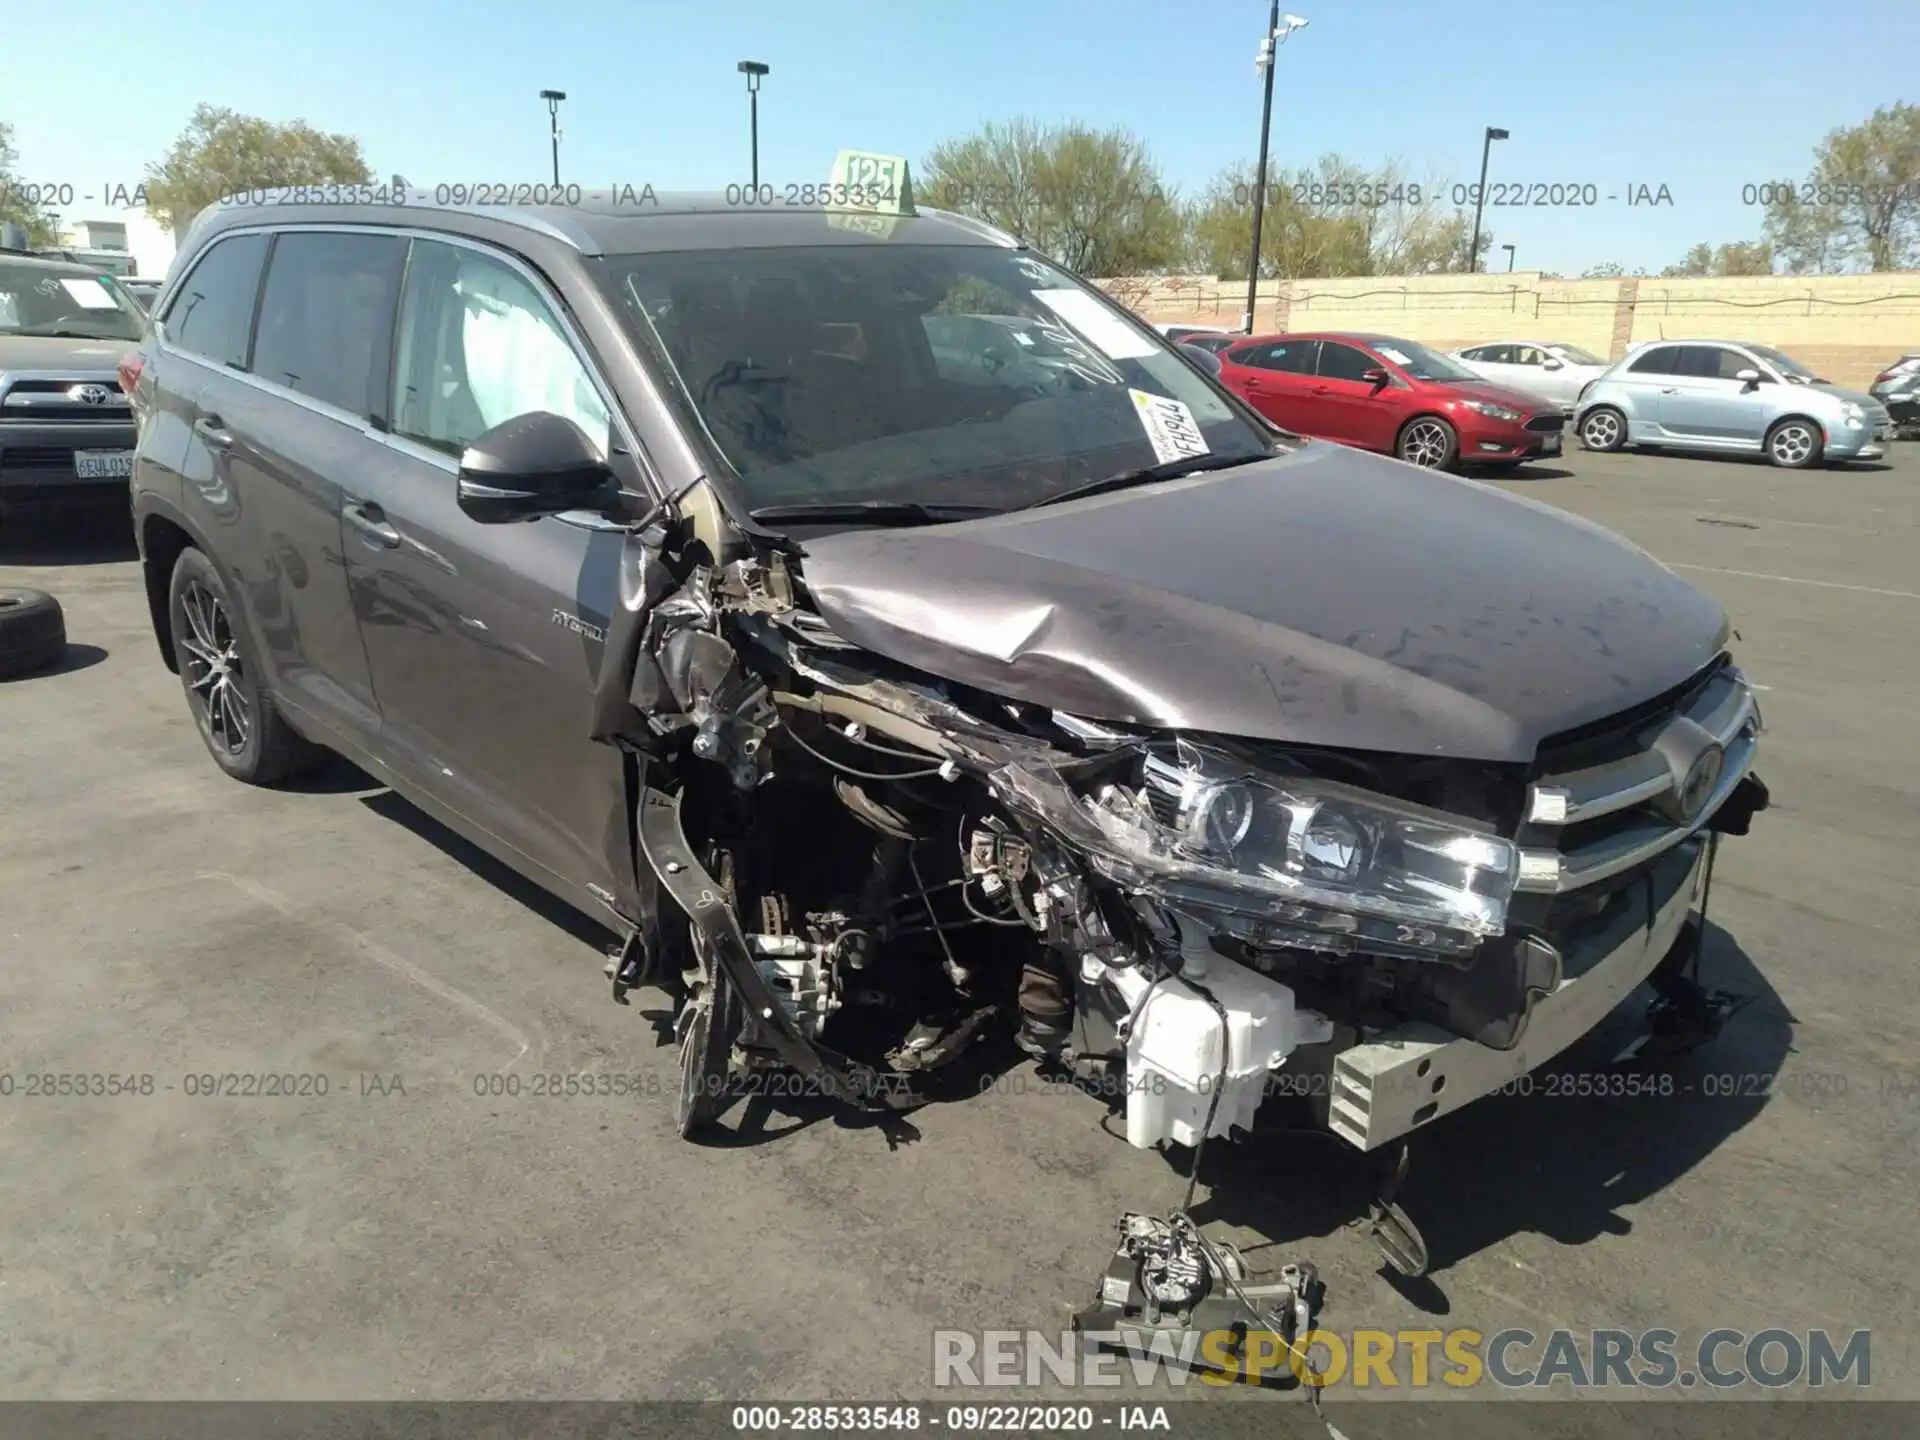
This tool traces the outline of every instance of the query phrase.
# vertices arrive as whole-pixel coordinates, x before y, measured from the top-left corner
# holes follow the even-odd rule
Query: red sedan
[[[1417,465],[1451,470],[1465,464],[1501,469],[1561,453],[1564,415],[1553,403],[1484,380],[1451,359],[1417,343],[1380,335],[1341,333],[1292,333],[1248,338],[1223,352],[1219,380],[1266,416],[1290,430],[1388,454]]]

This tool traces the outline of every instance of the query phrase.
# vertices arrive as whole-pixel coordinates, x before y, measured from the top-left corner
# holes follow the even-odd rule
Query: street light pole
[[[751,182],[754,193],[758,194],[757,96],[762,78],[770,72],[770,66],[754,61],[740,61],[736,69],[746,76],[750,103],[750,132]]]
[[[1507,271],[1510,273],[1514,270],[1515,245],[1511,244],[1503,244],[1502,249],[1506,252],[1508,259]]]
[[[1272,1],[1267,32],[1256,59],[1256,69],[1264,72],[1264,93],[1252,227],[1252,242],[1247,307],[1242,323],[1247,333],[1252,334],[1256,309],[1265,196],[1267,185],[1270,124],[1274,88],[1276,48],[1295,30],[1305,28],[1308,20],[1288,14],[1283,27],[1277,0]]]
[[[559,162],[558,157],[559,135],[557,116],[559,104],[567,98],[565,92],[553,89],[543,89],[539,95],[547,104],[550,116],[550,130],[552,153],[552,164],[553,182],[556,187],[560,184]]]
[[[1491,143],[1495,140],[1509,139],[1509,131],[1499,128],[1487,127],[1483,138],[1483,154],[1479,185],[1476,191],[1474,223],[1469,253],[1469,273],[1477,273],[1479,266],[1479,245],[1483,207]]]

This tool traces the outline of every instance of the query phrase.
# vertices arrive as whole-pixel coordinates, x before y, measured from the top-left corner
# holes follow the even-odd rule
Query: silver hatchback
[[[1575,428],[1585,448],[1608,452],[1632,445],[1764,454],[1772,464],[1801,469],[1823,462],[1878,460],[1893,429],[1886,406],[1869,394],[1836,388],[1790,356],[1769,347],[1737,342],[1660,342],[1640,346],[1584,388],[1576,402]]]

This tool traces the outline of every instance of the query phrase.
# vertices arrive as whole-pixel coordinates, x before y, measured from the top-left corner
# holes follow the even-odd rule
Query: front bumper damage
[[[1654,846],[1632,874],[1604,876],[1618,894],[1567,944],[1492,934],[1475,950],[1420,954],[1433,932],[1404,924],[1317,934],[1325,919],[1248,926],[1246,908],[1179,873],[1159,877],[1103,859],[1076,800],[1144,748],[1141,734],[1007,702],[894,665],[833,634],[807,606],[800,577],[779,551],[722,565],[670,563],[660,530],[631,537],[622,610],[612,620],[595,733],[632,754],[636,893],[683,916],[694,944],[682,951],[657,916],[643,915],[613,974],[616,997],[649,979],[725,988],[738,1012],[739,1033],[721,1036],[720,1064],[731,1041],[745,1062],[796,1071],[813,1092],[868,1111],[898,1111],[925,1102],[927,1073],[968,1048],[990,1018],[1018,1016],[1021,1043],[1123,1105],[1131,1144],[1189,1146],[1251,1127],[1275,1077],[1325,1065],[1324,1124],[1359,1151],[1376,1150],[1536,1069],[1593,1029],[1673,953],[1693,908],[1714,808],[1741,812],[1734,834],[1766,800],[1728,801],[1748,785],[1758,716],[1728,700],[1729,670],[1696,689],[1689,734],[1726,728],[1726,763],[1706,811]],[[817,793],[883,835],[869,866],[864,847],[833,901],[793,905],[783,885],[735,881],[741,848],[806,849],[819,834],[810,811],[800,840],[774,845],[774,798],[812,770],[827,778]],[[856,1053],[823,1037],[826,1022],[890,976],[871,954],[911,932],[971,1007],[963,1024],[928,1022],[885,1051]],[[1330,1003],[1326,973],[1376,963],[1388,979],[1412,973],[1442,1000],[1399,1014]],[[949,937],[991,921],[996,952],[963,959]],[[981,975],[1016,950],[1019,984],[987,995]],[[931,884],[922,873],[923,842],[959,855]],[[874,894],[875,882],[894,886],[893,907],[861,911],[844,893]],[[711,815],[726,808],[746,818],[718,849]],[[971,916],[935,908],[938,891],[957,892]],[[1643,768],[1631,772],[1633,797],[1650,787]],[[935,826],[912,829],[910,813],[935,815]]]
[[[1547,1063],[1597,1027],[1664,962],[1682,938],[1698,897],[1707,840],[1688,840],[1664,858],[1645,886],[1635,886],[1604,926],[1558,963],[1552,989],[1532,1002],[1517,1043],[1511,1049],[1495,1049],[1424,1023],[1409,1023],[1376,1034],[1338,1054],[1334,1059],[1327,1126],[1358,1149],[1370,1151],[1494,1092]]]

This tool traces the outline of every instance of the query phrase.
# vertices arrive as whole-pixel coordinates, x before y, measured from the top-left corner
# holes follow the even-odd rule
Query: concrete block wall
[[[1612,360],[1633,344],[1663,338],[1743,339],[1784,349],[1838,385],[1864,388],[1883,366],[1902,353],[1920,352],[1920,271],[1838,276],[1569,280],[1518,273],[1262,281],[1256,307],[1256,330],[1350,330],[1396,334],[1443,349],[1508,338],[1536,338],[1571,343]],[[1150,321],[1239,327],[1246,304],[1246,286],[1205,276],[1160,276],[1101,281],[1112,293]]]

